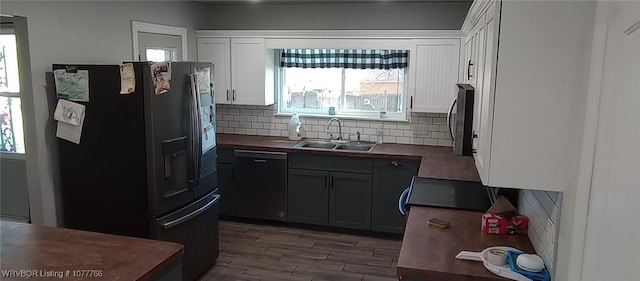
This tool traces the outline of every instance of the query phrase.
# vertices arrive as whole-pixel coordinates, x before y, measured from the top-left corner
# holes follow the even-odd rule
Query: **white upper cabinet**
[[[459,81],[460,41],[459,37],[449,39],[421,39],[411,40],[414,44],[413,54],[410,59],[411,79],[410,91],[413,100],[412,111],[421,112],[446,113],[449,108],[457,90],[456,85]]]
[[[231,59],[230,38],[198,38],[198,60],[204,62],[210,62],[214,64],[213,70],[215,98],[217,104],[227,104],[232,103],[231,82]]]
[[[576,73],[584,63],[577,59],[576,52],[584,49],[585,32],[583,28],[588,25],[589,16],[582,1],[508,1],[482,0],[473,3],[463,27],[465,50],[463,81],[474,85],[476,93],[474,101],[474,143],[476,167],[484,184],[488,186],[562,191],[568,184],[572,171],[571,152],[576,149],[572,143],[576,129],[575,122],[576,100],[581,100],[582,92],[575,90],[580,83],[584,83]]]
[[[216,94],[216,103],[221,104],[264,105],[274,104],[274,52],[266,50],[264,38],[212,38],[200,37],[198,41],[198,61],[214,63],[214,82]]]

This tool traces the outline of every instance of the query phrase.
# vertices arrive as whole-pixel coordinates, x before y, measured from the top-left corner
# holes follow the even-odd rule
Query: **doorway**
[[[156,62],[167,61],[182,61],[188,59],[187,48],[187,29],[185,28],[147,23],[132,21],[133,50],[133,61],[152,61]]]

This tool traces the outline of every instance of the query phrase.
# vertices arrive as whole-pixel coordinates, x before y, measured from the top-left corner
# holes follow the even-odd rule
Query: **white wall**
[[[23,104],[23,114],[33,117],[35,128],[36,148],[31,150],[36,152],[27,156],[27,164],[30,194],[31,216],[34,224],[57,225],[59,222],[59,208],[56,160],[56,142],[53,122],[51,120],[50,102],[47,102],[45,72],[50,71],[53,63],[115,64],[132,60],[133,52],[132,48],[131,21],[137,21],[184,27],[188,28],[190,58],[195,60],[196,50],[194,29],[200,28],[204,16],[202,4],[190,2],[136,1],[127,2],[123,1],[108,2],[104,1],[3,1],[0,7],[2,14],[26,16],[28,21],[33,87],[33,93],[23,93],[31,97],[24,99],[32,102]]]
[[[542,257],[552,276],[555,272],[558,224],[560,219],[560,213],[562,197],[562,193],[536,190],[521,190],[519,193],[518,208],[519,213],[526,215],[530,221],[528,235],[538,255]]]

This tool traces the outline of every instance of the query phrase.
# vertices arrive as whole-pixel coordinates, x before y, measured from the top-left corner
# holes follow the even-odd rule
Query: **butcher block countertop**
[[[479,252],[489,247],[496,246],[506,246],[513,247],[528,253],[536,253],[527,235],[489,235],[481,232],[481,212],[418,206],[411,206],[409,213],[397,266],[397,275],[405,279],[410,278],[433,281],[474,281],[507,280],[486,270],[481,262],[458,260],[454,257],[461,251],[468,251]],[[445,229],[429,226],[426,221],[431,218],[436,218],[450,222],[450,227]]]
[[[377,144],[371,152],[348,151],[332,150],[320,150],[293,148],[301,141],[292,141],[287,138],[281,137],[257,136],[229,134],[217,134],[217,141],[218,147],[223,148],[255,150],[263,150],[287,152],[295,152],[328,155],[360,157],[405,159],[416,160],[421,160],[418,176],[423,177],[472,181],[480,181],[475,165],[473,157],[461,156],[454,156],[451,147],[428,146],[424,145],[391,144],[385,143],[381,144]]]
[[[48,227],[7,221],[0,221],[0,237],[2,280],[26,280],[26,277],[15,276],[11,277],[5,276],[9,271],[32,270],[31,279],[39,280],[149,280],[154,278],[166,268],[178,261],[183,256],[183,246],[175,243],[84,231],[61,228]]]

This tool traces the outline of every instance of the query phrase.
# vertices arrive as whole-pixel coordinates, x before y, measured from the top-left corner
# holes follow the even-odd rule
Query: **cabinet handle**
[[[472,149],[472,153],[474,154],[477,154],[477,149]]]
[[[324,176],[324,189],[327,189],[327,180],[328,176]]]
[[[399,167],[400,165],[397,161],[393,161],[392,160],[391,165],[395,167]]]
[[[330,189],[334,189],[334,178],[332,175],[331,180],[331,184]]]
[[[472,133],[472,138],[478,138],[478,136],[476,132],[474,130]]]
[[[226,100],[229,101],[229,89],[227,89],[226,92]]]
[[[411,96],[410,99],[410,109],[414,108],[413,107],[413,96]]]
[[[253,161],[256,163],[267,163],[267,160],[261,159],[254,159]]]
[[[470,68],[473,64],[474,65],[471,61],[472,60],[469,60],[467,69],[468,79],[469,80],[473,77],[470,72]]]
[[[232,101],[235,101],[236,97],[236,91],[237,90],[233,89],[232,94]]]

